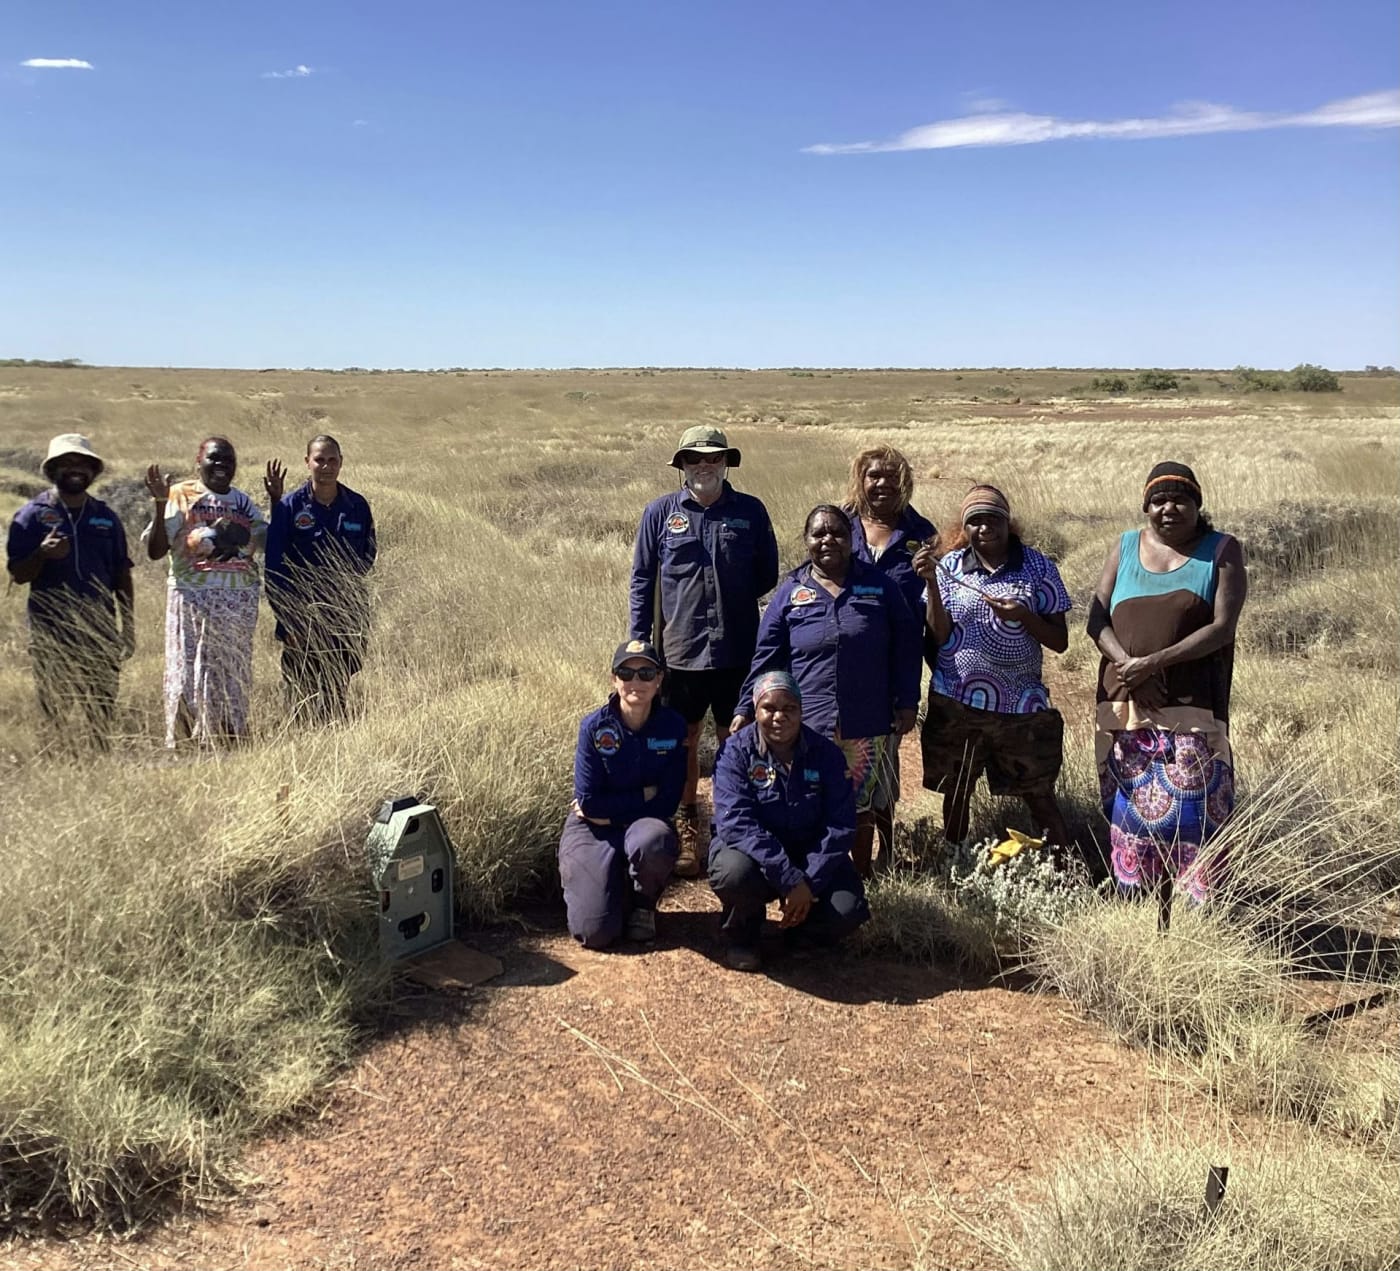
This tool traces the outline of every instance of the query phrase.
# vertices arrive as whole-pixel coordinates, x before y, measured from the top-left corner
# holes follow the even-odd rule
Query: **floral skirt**
[[[1143,887],[1151,891],[1167,874],[1198,903],[1208,898],[1217,868],[1201,850],[1234,810],[1234,773],[1231,765],[1212,751],[1207,739],[1197,733],[1141,728],[1114,732],[1111,749],[1099,773],[1105,817],[1109,820],[1112,866],[1118,886],[1129,893]]]
[[[169,588],[167,604],[164,685],[166,745],[172,748],[184,737],[206,746],[224,738],[246,735],[248,722],[248,696],[252,675],[252,640],[258,614],[259,588],[249,587],[200,590]]]

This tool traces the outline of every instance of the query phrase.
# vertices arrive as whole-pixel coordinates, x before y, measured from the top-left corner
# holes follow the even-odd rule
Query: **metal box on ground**
[[[453,939],[453,849],[436,809],[412,796],[384,802],[369,833],[367,850],[372,882],[378,893],[379,940],[382,955],[389,962],[408,958],[439,946]]]

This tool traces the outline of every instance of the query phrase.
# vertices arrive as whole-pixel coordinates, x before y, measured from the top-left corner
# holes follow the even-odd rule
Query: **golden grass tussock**
[[[985,1243],[1008,1265],[1032,1271],[1092,1271],[1109,1267],[1130,1271],[1387,1271],[1400,1265],[1400,1173],[1324,1135],[1296,1131],[1262,1144],[1201,1142],[1177,1130],[1166,1134],[1144,1134],[1129,1143],[1104,1143],[1058,1165],[1041,1195],[1015,1197],[1006,1203],[1009,1230],[982,1232]],[[1213,1210],[1205,1202],[1206,1179],[1213,1165],[1228,1167],[1224,1196]]]
[[[288,723],[268,616],[255,639],[254,735],[246,746],[212,755],[164,752],[160,703],[164,567],[136,561],[138,652],[124,669],[114,752],[94,755],[39,720],[26,658],[20,590],[0,609],[0,795],[6,808],[0,919],[0,1226],[71,1216],[126,1224],[209,1194],[235,1175],[239,1146],[309,1100],[351,1052],[367,1012],[385,997],[362,847],[371,816],[385,797],[420,794],[440,807],[458,855],[458,906],[472,921],[499,915],[525,890],[550,887],[578,720],[605,692],[606,656],[625,631],[631,536],[643,504],[676,482],[666,460],[686,423],[720,421],[745,455],[734,481],[769,504],[786,566],[799,559],[801,519],[813,504],[841,497],[850,454],[888,433],[916,466],[916,506],[942,525],[973,480],[994,479],[1058,561],[1081,606],[1117,533],[1137,523],[1139,486],[1150,462],[1171,455],[1196,465],[1219,526],[1255,536],[1261,557],[1240,646],[1234,731],[1245,795],[1237,834],[1257,887],[1212,914],[1177,914],[1168,951],[1146,909],[1076,901],[1040,915],[935,881],[899,876],[878,884],[867,947],[997,966],[1031,948],[1049,983],[1132,1039],[1193,1057],[1206,1080],[1248,1066],[1273,1091],[1318,1086],[1313,1038],[1293,1058],[1234,1060],[1219,1039],[1247,1054],[1251,1030],[1288,1020],[1279,989],[1302,965],[1284,938],[1317,947],[1315,925],[1361,929],[1396,887],[1393,819],[1372,794],[1398,791],[1373,739],[1394,740],[1396,432],[1387,386],[1349,378],[1342,404],[1231,398],[1180,413],[1127,401],[1067,403],[1082,373],[738,372],[380,375],[4,369],[0,374],[0,514],[9,515],[32,493],[47,437],[73,429],[90,433],[108,468],[95,493],[111,491],[133,537],[145,512],[135,481],[149,461],[185,471],[203,435],[227,433],[240,449],[239,484],[261,500],[260,465],[275,455],[296,466],[312,433],[332,432],[345,448],[345,481],[373,501],[382,551],[371,585],[376,625],[351,724],[314,730]],[[1088,740],[1095,655],[1082,635],[1082,608],[1071,616],[1071,651],[1049,670],[1068,728],[1062,794],[1073,827],[1102,834]],[[1386,1121],[1383,1080],[1354,1053],[1314,1121],[1356,1130]],[[1251,800],[1273,785],[1307,792],[1292,814],[1249,820]],[[973,809],[979,836],[1016,822],[1020,807],[979,794]],[[906,773],[906,821],[935,810]]]

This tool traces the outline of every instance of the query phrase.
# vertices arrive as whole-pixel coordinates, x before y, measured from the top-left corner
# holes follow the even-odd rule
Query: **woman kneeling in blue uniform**
[[[801,695],[795,678],[784,670],[759,674],[753,686],[754,722],[728,737],[716,760],[713,790],[717,827],[709,861],[710,883],[723,905],[721,930],[728,942],[726,961],[733,970],[760,970],[759,941],[768,901],[780,900],[782,929],[804,927],[819,941],[836,944],[870,917],[862,883],[849,854],[856,835],[856,801],[842,749],[802,723]]]
[[[574,801],[560,840],[559,863],[570,933],[587,948],[604,948],[621,937],[648,942],[656,936],[655,905],[672,872],[679,846],[673,823],[686,775],[686,722],[679,713],[659,703],[663,672],[659,656],[651,643],[632,639],[619,646],[613,658],[613,693],[604,705],[581,722],[575,758]]]

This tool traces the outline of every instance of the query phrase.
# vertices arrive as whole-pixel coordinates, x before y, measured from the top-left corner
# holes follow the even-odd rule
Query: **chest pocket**
[[[749,525],[722,521],[715,527],[716,554],[723,563],[738,570],[751,568],[755,552],[754,532]]]
[[[669,578],[679,579],[689,577],[697,573],[707,561],[708,555],[703,544],[692,529],[678,535],[667,531],[663,535],[661,545],[661,569],[663,574]]]

